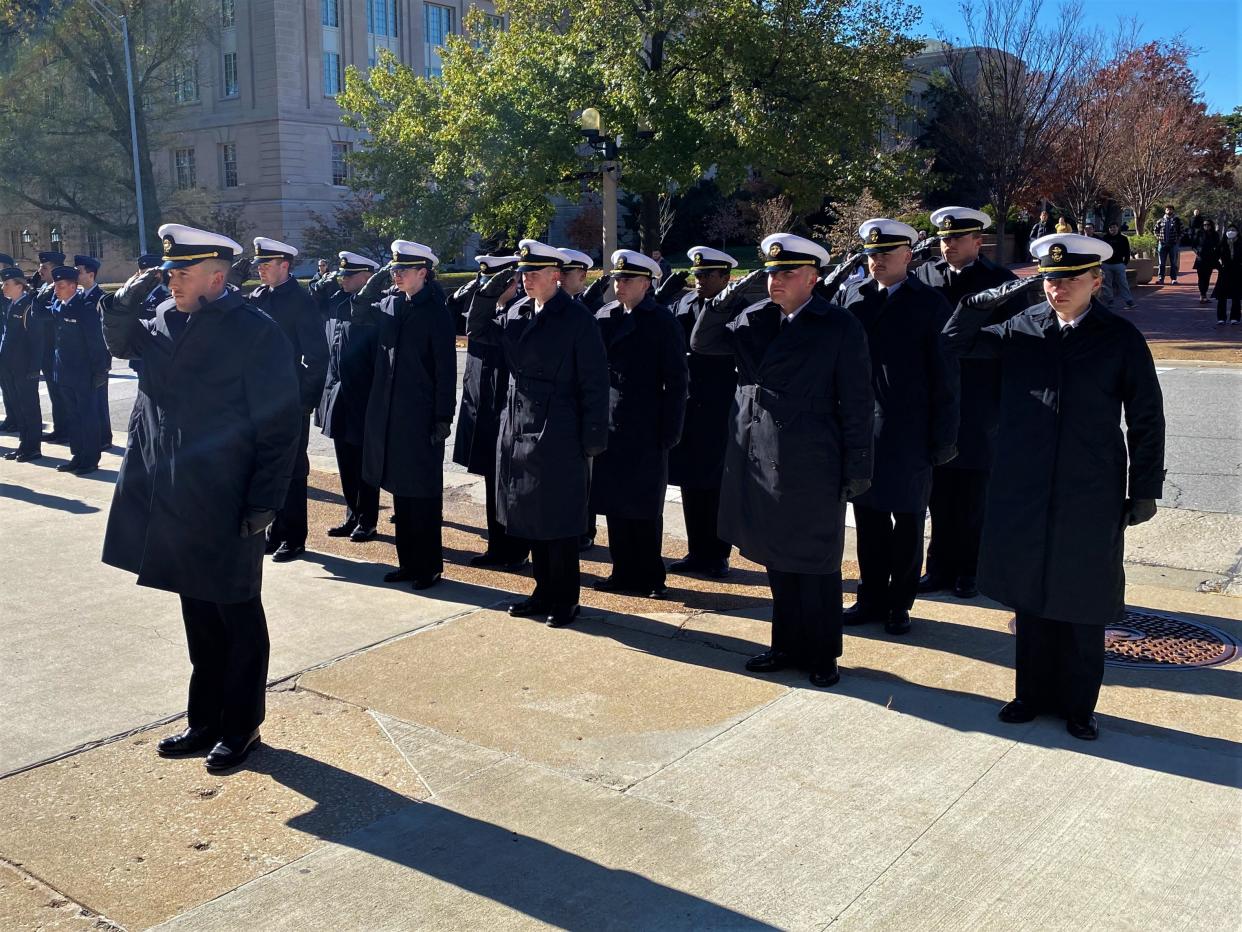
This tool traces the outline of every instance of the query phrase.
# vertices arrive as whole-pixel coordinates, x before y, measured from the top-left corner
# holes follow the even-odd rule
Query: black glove
[[[160,268],[152,268],[136,274],[124,283],[113,295],[112,311],[137,316],[143,311],[145,302],[152,292],[162,281]]]
[[[606,446],[590,446],[583,449],[588,457],[593,458],[600,456],[606,450]]]
[[[1017,295],[1033,290],[1037,287],[1042,288],[1043,278],[1041,274],[1008,282],[994,288],[982,291],[962,299],[958,306],[974,310],[990,310]]]
[[[512,284],[516,274],[514,268],[506,268],[492,276],[479,288],[480,296],[494,300],[500,297]]]
[[[243,517],[240,527],[240,537],[247,538],[259,534],[266,530],[274,521],[276,513],[273,509],[248,508]]]
[[[358,297],[364,304],[374,304],[378,302],[386,290],[390,287],[392,280],[391,270],[388,266],[384,266],[370,276],[367,282],[358,293]]]
[[[227,277],[227,282],[240,289],[249,276],[253,259],[243,257],[231,264],[229,273]]]
[[[432,430],[430,442],[434,445],[444,442],[451,432],[451,422],[447,421],[436,421]]]
[[[939,246],[939,239],[935,237],[928,237],[913,246],[912,251],[911,263],[925,260]]]
[[[689,275],[689,271],[678,271],[669,275],[658,287],[655,292],[655,299],[660,303],[666,304],[686,289],[686,285]]]
[[[598,297],[604,293],[611,283],[612,277],[610,273],[605,272],[589,286],[584,290],[584,296],[594,297]]]
[[[816,289],[829,300],[835,299],[836,293],[844,284],[865,261],[865,255],[860,248],[846,257],[843,261],[824,276]]]
[[[848,502],[864,494],[871,487],[871,479],[862,478],[860,479],[850,479],[844,480],[841,488],[840,497],[840,502]]]
[[[1126,526],[1132,526],[1143,523],[1153,518],[1157,512],[1156,500],[1151,499],[1126,499],[1124,515]]]
[[[957,447],[953,444],[948,445],[933,447],[930,453],[931,461],[933,466],[941,466],[951,461],[957,457],[958,453]]]

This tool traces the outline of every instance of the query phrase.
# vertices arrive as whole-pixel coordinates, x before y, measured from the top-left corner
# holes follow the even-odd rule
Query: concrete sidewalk
[[[5,567],[0,613],[9,648],[0,657],[6,699],[0,739],[0,778],[0,929],[357,929],[562,928],[619,929],[1237,929],[1240,913],[1228,891],[1242,876],[1239,810],[1242,665],[1110,666],[1100,704],[1101,740],[1078,743],[1053,719],[1006,727],[994,715],[1012,691],[1010,613],[983,600],[919,600],[912,635],[893,639],[877,628],[850,629],[839,688],[813,691],[801,673],[754,677],[741,664],[768,640],[768,603],[759,570],[741,560],[727,585],[674,577],[668,602],[587,595],[587,618],[557,631],[496,610],[509,594],[529,591],[530,575],[472,570],[461,563],[479,547],[482,512],[474,479],[453,478],[445,504],[450,581],[425,597],[377,582],[391,560],[390,541],[357,546],[321,536],[340,511],[330,476],[313,476],[311,550],[306,560],[265,569],[274,682],[262,747],[244,772],[209,776],[199,760],[160,761],[152,744],[178,725],[150,726],[181,710],[187,670],[175,596],[136,588],[131,578],[97,563],[110,485],[0,461]],[[1198,626],[1174,647],[1198,660],[1242,640],[1242,600],[1195,586],[1230,556],[1169,525],[1143,540],[1150,566],[1131,566],[1127,598],[1139,621]],[[598,548],[584,564],[589,579],[606,571]],[[685,546],[671,525],[666,556]]]

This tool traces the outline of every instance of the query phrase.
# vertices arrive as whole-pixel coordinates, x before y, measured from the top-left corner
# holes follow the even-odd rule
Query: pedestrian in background
[[[1242,245],[1238,238],[1238,227],[1236,223],[1229,222],[1217,252],[1217,263],[1218,273],[1213,295],[1217,301],[1217,326],[1224,325],[1226,321],[1226,303],[1231,301],[1230,324],[1237,325],[1242,317],[1240,306],[1242,302]]]
[[[1131,258],[1131,246],[1129,238],[1121,232],[1118,223],[1110,223],[1107,233],[1099,238],[1113,249],[1111,256],[1103,261],[1102,267],[1104,278],[1104,285],[1101,289],[1105,306],[1111,308],[1114,299],[1120,295],[1127,309],[1135,307],[1132,294],[1129,287],[1127,273],[1128,263]]]
[[[1194,267],[1197,275],[1201,306],[1208,303],[1209,286],[1213,271],[1218,267],[1218,256],[1221,240],[1220,234],[1215,228],[1215,222],[1209,218],[1204,218],[1196,235],[1194,246],[1196,256]]]
[[[1183,222],[1176,215],[1174,205],[1166,205],[1163,216],[1155,223],[1154,231],[1158,248],[1158,275],[1157,284],[1161,285],[1165,284],[1166,268],[1167,264],[1172,285],[1178,283],[1180,246],[1183,232]]]
[[[1040,238],[1056,231],[1055,230],[1050,218],[1049,212],[1045,209],[1040,212],[1038,221],[1032,226],[1028,236],[1028,253],[1029,251],[1029,244]],[[1034,258],[1033,253],[1029,254]]]

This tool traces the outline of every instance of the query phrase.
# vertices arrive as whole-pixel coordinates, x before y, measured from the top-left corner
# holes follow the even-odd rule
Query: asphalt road
[[[1167,424],[1166,479],[1164,507],[1242,515],[1242,368],[1161,362],[1157,368],[1164,395]],[[115,441],[121,444],[137,388],[137,379],[124,360],[115,360],[111,376],[110,400]],[[330,465],[334,460],[332,442],[313,428],[309,450],[313,462]],[[462,469],[451,462],[451,445],[446,454],[446,471],[461,473]],[[51,418],[45,390],[42,386],[44,418]],[[465,352],[458,350],[459,379],[464,364]]]

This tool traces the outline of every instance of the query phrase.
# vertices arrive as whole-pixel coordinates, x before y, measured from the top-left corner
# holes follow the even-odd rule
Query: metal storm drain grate
[[[1215,666],[1231,662],[1239,654],[1239,645],[1231,636],[1215,628],[1175,618],[1139,611],[1126,610],[1122,623],[1106,630],[1106,663],[1115,666],[1159,668]]]

